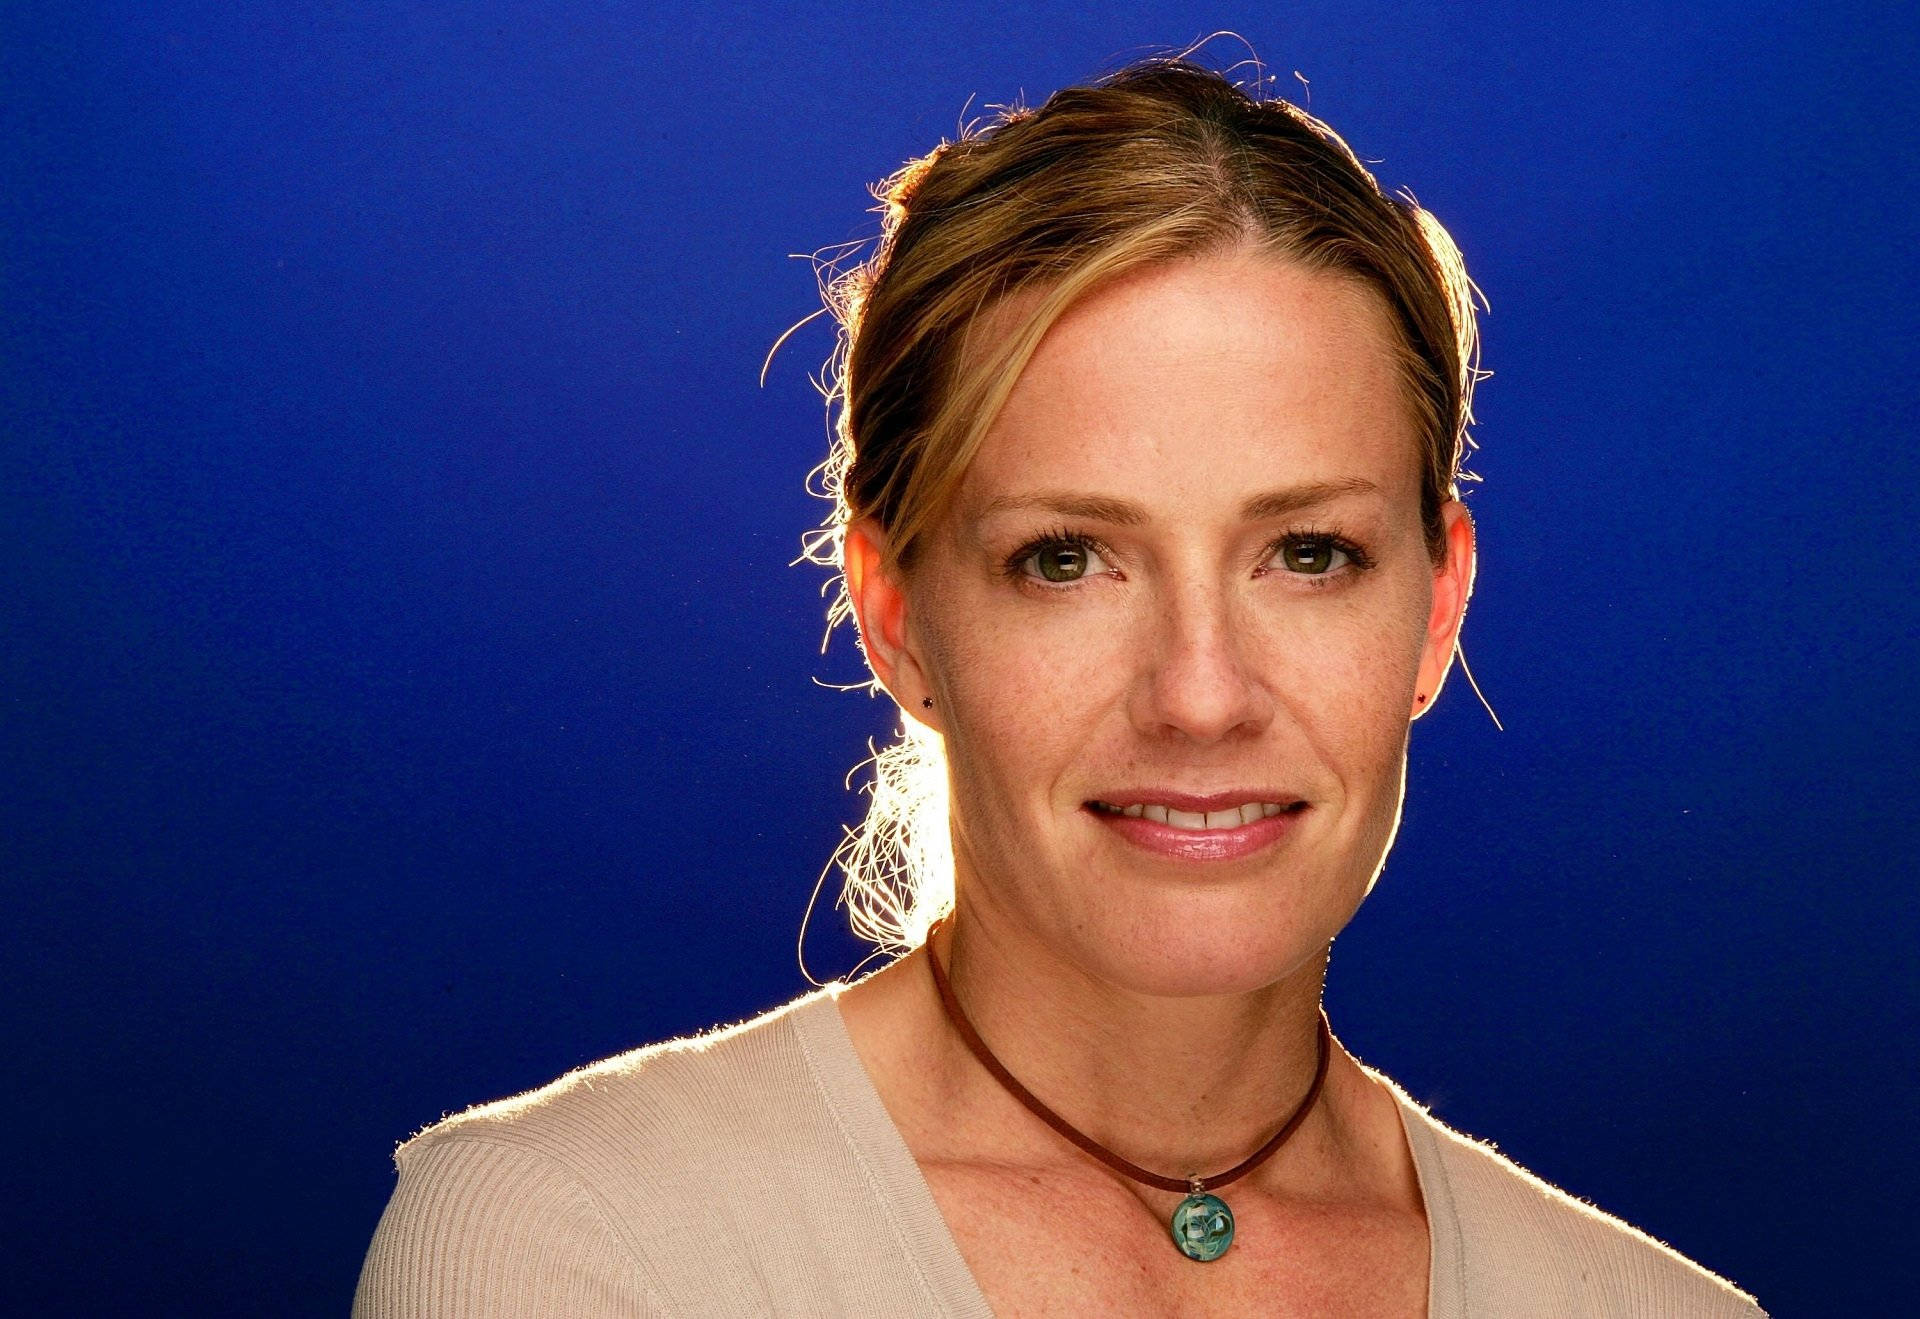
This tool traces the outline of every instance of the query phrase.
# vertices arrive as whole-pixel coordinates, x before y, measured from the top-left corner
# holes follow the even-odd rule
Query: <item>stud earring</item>
[[[924,696],[921,703],[924,708],[930,709],[933,707],[934,703],[932,699]]]

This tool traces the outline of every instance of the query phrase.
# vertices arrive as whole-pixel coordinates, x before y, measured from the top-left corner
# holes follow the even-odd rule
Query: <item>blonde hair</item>
[[[808,480],[834,507],[823,525],[806,536],[802,557],[835,572],[827,633],[853,611],[841,566],[846,527],[871,517],[886,532],[883,571],[909,575],[929,529],[944,513],[986,433],[1041,339],[1068,306],[1108,280],[1145,265],[1247,243],[1307,267],[1363,280],[1384,295],[1399,331],[1396,353],[1422,440],[1422,526],[1436,563],[1445,555],[1441,509],[1463,478],[1479,359],[1473,285],[1451,236],[1410,194],[1388,195],[1334,130],[1298,107],[1180,57],[1155,57],[1050,96],[1037,110],[1013,106],[908,164],[874,188],[884,214],[874,254],[843,272],[828,265],[823,294],[841,329],[826,369],[833,438],[829,455]],[[867,819],[835,851],[853,932],[888,953],[913,949],[954,899],[946,759],[941,736],[903,713],[897,742],[875,753]],[[984,347],[968,339],[987,312],[1015,293],[1032,294],[1012,327]]]

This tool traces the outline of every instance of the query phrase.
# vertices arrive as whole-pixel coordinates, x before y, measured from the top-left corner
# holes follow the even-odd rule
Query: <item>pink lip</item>
[[[1087,807],[1087,812],[1130,844],[1172,859],[1195,861],[1224,861],[1245,857],[1277,843],[1293,828],[1304,809],[1285,811],[1231,829],[1211,830],[1185,830],[1144,818],[1112,814]]]

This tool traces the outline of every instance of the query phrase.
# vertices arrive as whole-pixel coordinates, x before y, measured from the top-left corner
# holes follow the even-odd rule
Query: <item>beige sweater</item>
[[[529,1094],[480,1106],[428,1128],[398,1149],[399,1183],[370,1244],[353,1306],[354,1319],[695,1316],[990,1316],[990,1309],[855,1049],[837,1005],[838,981],[740,1025],[644,1048],[583,1068]],[[1495,1319],[1502,1316],[1748,1317],[1763,1313],[1749,1296],[1650,1237],[1546,1184],[1493,1150],[1450,1130],[1388,1081],[1399,1102],[1430,1221],[1430,1319]]]

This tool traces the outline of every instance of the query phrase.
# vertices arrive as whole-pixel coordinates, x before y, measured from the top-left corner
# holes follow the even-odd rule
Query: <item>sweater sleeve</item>
[[[560,1164],[540,1154],[503,1142],[453,1138],[402,1151],[399,1182],[378,1224],[364,1262],[352,1308],[353,1319],[530,1319],[565,1316],[583,1319],[661,1319],[668,1314],[646,1282],[644,1272],[583,1186]]]

